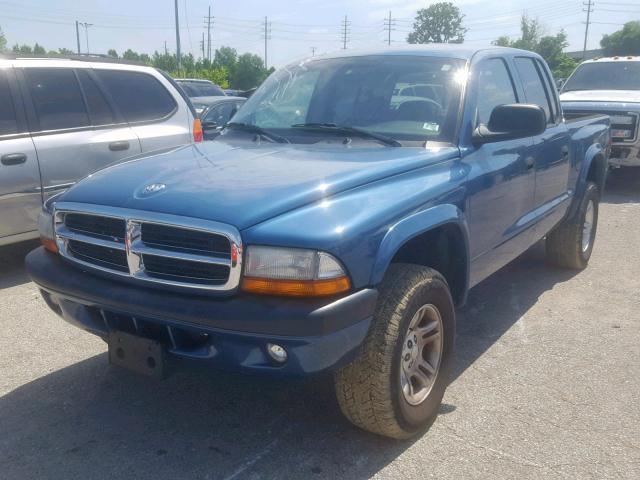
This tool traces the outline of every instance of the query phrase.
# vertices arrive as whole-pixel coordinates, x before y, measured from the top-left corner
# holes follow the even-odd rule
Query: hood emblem
[[[166,184],[160,183],[155,183],[147,185],[141,190],[140,195],[143,196],[148,196],[162,191],[166,188]]]

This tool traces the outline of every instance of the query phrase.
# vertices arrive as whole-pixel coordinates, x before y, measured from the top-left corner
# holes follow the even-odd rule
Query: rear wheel
[[[597,228],[599,199],[599,191],[595,183],[589,182],[574,218],[566,220],[547,236],[546,244],[547,256],[550,263],[564,268],[583,269],[587,266],[592,253]]]
[[[391,264],[380,289],[380,298],[370,331],[360,354],[354,361],[337,372],[335,378],[337,396],[342,411],[349,420],[361,428],[382,435],[395,438],[408,438],[428,428],[437,414],[452,369],[455,331],[455,311],[447,283],[439,273],[429,268],[411,264]]]

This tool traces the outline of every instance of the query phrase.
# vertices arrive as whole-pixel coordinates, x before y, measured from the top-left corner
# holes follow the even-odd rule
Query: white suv
[[[114,63],[89,57],[85,59],[0,58],[0,245],[36,237],[37,218],[43,202],[53,194],[67,188],[81,178],[99,169],[137,154],[202,140],[202,132],[193,107],[185,94],[168,75],[152,67]]]

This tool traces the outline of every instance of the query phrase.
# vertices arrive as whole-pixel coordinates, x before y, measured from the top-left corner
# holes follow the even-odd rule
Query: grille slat
[[[114,239],[120,242],[124,243],[125,231],[126,228],[124,219],[115,218],[93,215],[73,213],[69,213],[65,215],[65,226],[71,231],[82,234],[101,238]]]
[[[99,207],[92,211],[65,210],[57,205],[55,210],[57,236],[61,255],[85,265],[132,278],[131,280],[212,290],[233,290],[238,286],[241,272],[241,258],[234,253],[240,251],[239,233],[234,229],[221,224],[185,218],[185,225],[179,224],[184,219],[174,216],[116,209],[117,214],[110,215],[110,209]]]
[[[202,284],[221,284],[226,282],[229,274],[229,268],[226,266],[178,259],[153,255],[143,255],[144,270],[147,274],[158,277],[172,280],[185,279],[192,282]]]
[[[155,248],[164,248],[179,251],[226,256],[230,256],[230,242],[226,237],[212,233],[195,230],[186,230],[170,226],[150,223],[144,223],[141,228],[141,241],[146,244]]]
[[[127,260],[125,251],[101,246],[76,240],[69,240],[67,244],[67,248],[71,253],[75,257],[86,262],[95,264],[102,267],[114,269],[121,272],[128,272]]]

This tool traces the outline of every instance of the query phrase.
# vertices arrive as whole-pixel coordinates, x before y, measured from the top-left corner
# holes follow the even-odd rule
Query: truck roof
[[[369,49],[362,49],[344,50],[323,55],[319,55],[309,59],[339,58],[360,56],[383,55],[431,56],[455,58],[469,60],[478,53],[487,54],[491,53],[512,54],[525,54],[529,56],[537,56],[537,54],[529,51],[507,47],[490,46],[484,47],[472,47],[459,44],[427,44],[423,45],[406,45],[398,47],[392,47]]]
[[[626,62],[630,61],[635,62],[640,62],[640,56],[614,56],[612,57],[605,57],[597,58],[586,60],[582,63],[586,64],[587,63],[600,63],[613,62],[622,61]]]

